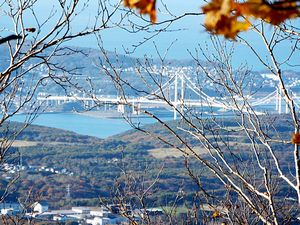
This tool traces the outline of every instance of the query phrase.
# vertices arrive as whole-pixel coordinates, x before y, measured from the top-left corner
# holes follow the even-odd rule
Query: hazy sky
[[[206,43],[210,43],[209,35],[202,26],[203,22],[203,16],[190,16],[175,22],[169,29],[175,30],[180,29],[180,31],[177,31],[162,33],[137,49],[133,55],[137,57],[140,57],[146,54],[155,57],[158,55],[154,46],[154,42],[160,53],[163,54],[169,46],[173,43],[168,54],[168,58],[181,59],[188,59],[190,56],[187,50],[188,49],[193,52],[199,45],[203,47]],[[120,29],[110,29],[101,32],[102,39],[105,47],[108,50],[116,50],[121,53],[124,53],[123,48],[132,50],[132,44],[133,45],[144,39],[145,35],[150,35],[143,33],[131,34]],[[164,2],[172,13],[179,15],[185,12],[200,12],[201,1],[193,0],[184,1],[166,0]],[[233,43],[236,47],[236,53],[234,56],[234,64],[236,65],[246,62],[256,70],[264,69],[262,66],[257,60],[253,53],[247,48],[239,43]],[[73,27],[74,30],[92,23],[98,4],[96,0],[94,0],[89,3],[89,8],[78,16],[76,23],[77,27]],[[46,18],[51,11],[54,1],[39,1],[40,5],[38,6],[37,15],[40,19]],[[254,47],[258,49],[261,54],[264,54],[264,47],[262,43],[255,34],[248,32],[244,34]],[[69,43],[75,45],[87,47],[97,47],[95,37],[91,37],[78,39]],[[158,22],[163,21],[166,17],[166,10],[160,6],[162,2],[158,1],[158,5],[159,9],[157,13]],[[286,50],[290,46],[283,46],[276,51],[282,56],[287,52]],[[7,27],[9,26],[9,22],[0,18],[0,28]],[[30,23],[30,16],[27,23],[29,27],[35,25]],[[267,29],[271,29],[269,26]]]
[[[180,58],[190,58],[186,48],[192,49],[196,47],[198,43],[203,43],[208,37],[201,24],[202,24],[203,16],[191,16],[182,19],[174,23],[168,30],[176,30],[180,29],[180,31],[175,31],[162,33],[155,38],[149,41],[141,47],[136,50],[135,55],[142,56],[145,54],[156,56],[156,51],[154,47],[154,42],[158,47],[163,54],[169,46],[174,42],[173,46],[170,50],[169,57]],[[111,29],[102,32],[102,36],[105,47],[110,50],[116,49],[122,52],[124,47],[133,50],[132,46],[143,40],[146,35],[147,38],[150,34],[143,32],[132,34],[120,29]],[[163,2],[168,5],[168,10],[177,15],[187,12],[200,12],[200,6],[199,1],[194,0],[190,0],[183,3],[180,1],[168,0]],[[158,1],[158,6],[161,11],[157,13],[158,22],[163,21],[166,17],[166,10],[161,7],[160,1]],[[87,41],[79,44],[90,46],[93,42]],[[95,4],[94,0],[93,4]]]

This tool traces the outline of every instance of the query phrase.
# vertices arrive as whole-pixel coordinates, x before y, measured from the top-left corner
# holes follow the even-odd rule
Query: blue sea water
[[[62,129],[75,132],[80,134],[104,138],[130,130],[132,127],[122,118],[98,118],[71,113],[42,113],[34,120],[32,124]],[[141,118],[134,118],[133,120],[135,123],[148,124],[156,122],[153,119],[140,117]],[[19,122],[25,122],[27,115],[25,114],[19,114],[14,116],[11,120]]]

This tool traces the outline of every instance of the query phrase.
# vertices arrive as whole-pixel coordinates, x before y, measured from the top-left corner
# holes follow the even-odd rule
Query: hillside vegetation
[[[130,131],[104,139],[86,136],[63,130],[31,125],[21,134],[17,137],[17,141],[10,149],[21,154],[23,164],[27,168],[20,171],[21,175],[9,194],[6,201],[14,201],[25,198],[31,189],[31,197],[39,197],[48,200],[53,208],[71,205],[94,204],[99,203],[99,197],[110,199],[117,178],[122,183],[124,171],[135,176],[138,183],[141,178],[145,188],[153,182],[159,173],[159,179],[152,188],[146,200],[150,205],[165,205],[172,204],[179,191],[184,191],[185,195],[177,204],[181,204],[192,201],[193,195],[197,188],[188,174],[182,153],[164,142],[158,140],[155,136],[159,135],[171,143],[180,146],[179,142],[172,136],[166,127],[158,124],[152,124],[141,128],[155,135],[149,138],[145,133],[135,130]],[[218,131],[226,137],[227,143],[235,150],[227,153],[229,157],[236,156],[241,164],[248,164],[252,154],[247,151],[249,144],[247,138],[239,134],[239,132],[229,134],[227,131]],[[190,166],[201,178],[203,186],[208,186],[215,195],[222,194],[223,186],[215,180],[211,173],[205,172],[200,163],[192,157],[188,157]],[[275,117],[261,118],[269,121],[266,129],[272,130],[276,127],[272,134],[284,140],[289,139],[291,131],[290,121],[283,116]],[[169,121],[168,126],[179,132],[187,143],[194,148],[196,152],[205,157],[207,151],[200,145],[198,141],[177,128],[180,122]],[[21,123],[12,122],[1,128],[0,134],[14,131],[20,127]],[[278,147],[277,154],[283,159],[289,162],[292,155],[288,154],[289,150]],[[232,118],[225,118],[217,122],[234,128],[238,123]],[[4,173],[1,180],[3,186],[13,178],[14,174]],[[69,171],[65,173],[55,173],[50,170],[33,170],[28,168],[43,168],[51,168],[55,171]],[[16,156],[8,162],[16,165],[20,162]],[[67,193],[66,189],[69,184],[71,188],[71,198],[66,197]],[[207,134],[209,138],[214,136]],[[288,170],[288,162],[286,168]]]

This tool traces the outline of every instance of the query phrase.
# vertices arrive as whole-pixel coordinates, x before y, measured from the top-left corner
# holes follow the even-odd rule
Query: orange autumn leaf
[[[246,31],[251,27],[250,21],[251,18],[263,20],[274,25],[278,25],[288,19],[296,18],[300,16],[299,5],[297,7],[297,1],[289,0],[291,1],[281,0],[274,1],[256,0],[247,0],[243,1],[237,0],[212,0],[202,8],[203,12],[205,15],[205,20],[204,24],[207,30],[215,34],[220,34],[226,37],[226,38],[235,39],[239,32]],[[124,0],[124,6],[131,8],[137,8],[141,14],[149,14],[152,23],[156,23],[156,0]]]
[[[215,34],[219,34],[223,35],[227,38],[234,39],[239,32],[249,30],[250,24],[246,21],[239,21],[238,18],[239,15],[232,11],[234,4],[233,0],[213,0],[212,2],[202,8],[203,11],[206,15],[204,23],[207,30]]]
[[[227,15],[229,14],[232,7],[233,1],[234,0],[212,0],[212,1],[203,7],[202,8],[203,12],[206,14],[211,13]]]
[[[131,8],[135,8],[139,9],[141,14],[148,14],[150,17],[151,22],[154,23],[156,22],[156,8],[155,3],[156,5],[156,0],[124,0],[124,5],[127,7]]]
[[[271,4],[263,0],[248,0],[247,2],[243,3],[237,4],[237,10],[242,14],[245,16],[249,16],[253,17],[257,19],[262,19],[269,23],[274,24],[272,25],[277,25],[285,21],[285,20],[295,18],[299,16],[299,10],[298,10],[296,2],[288,1],[277,1]]]
[[[294,133],[292,134],[291,143],[294,144],[300,145],[300,134],[298,133]]]
[[[224,15],[221,15],[220,17],[220,21],[219,19],[214,26],[210,26],[212,25],[208,23],[205,24],[207,29],[208,30],[215,34],[219,34],[224,35],[225,38],[235,39],[235,38],[239,32],[248,30],[250,25],[249,23],[245,22],[239,22],[236,17],[228,17]]]
[[[220,34],[228,38],[234,39],[239,32],[248,30],[250,28],[250,24],[249,20],[251,17],[257,19],[262,19],[274,25],[278,25],[288,19],[299,17],[299,10],[295,1],[288,1],[278,0],[273,3],[269,3],[264,0],[249,0],[242,3],[236,0],[213,0],[202,8],[205,17],[205,26],[207,30],[215,34]]]
[[[213,218],[217,218],[221,216],[221,215],[218,211],[214,211],[212,216]]]

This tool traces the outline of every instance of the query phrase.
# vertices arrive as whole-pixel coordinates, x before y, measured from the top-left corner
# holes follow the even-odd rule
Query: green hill
[[[86,136],[63,130],[32,125],[27,128],[17,137],[17,141],[11,149],[11,157],[7,162],[16,165],[21,161],[17,156],[22,156],[23,165],[27,168],[20,171],[20,177],[11,190],[7,199],[13,201],[26,197],[29,189],[34,196],[40,196],[49,201],[52,207],[60,207],[69,205],[96,204],[99,200],[99,196],[110,199],[116,185],[116,180],[126,185],[124,174],[130,175],[133,187],[137,189],[147,188],[159,174],[159,178],[144,200],[148,203],[154,205],[161,205],[172,204],[179,190],[183,190],[187,195],[176,204],[192,201],[193,195],[197,187],[189,176],[185,166],[185,161],[181,152],[162,141],[158,140],[155,136],[160,136],[174,145],[181,147],[179,140],[173,137],[166,127],[158,124],[143,126],[142,129],[153,134],[151,138],[144,133],[136,130],[132,130],[106,139],[102,139]],[[230,132],[220,129],[218,134],[222,134],[233,151],[226,153],[230,160],[237,160],[242,165],[247,165],[252,156],[247,150],[249,146],[247,139],[238,132]],[[188,159],[190,168],[201,177],[202,185],[207,187],[216,195],[223,193],[223,186],[208,172],[203,173],[204,167],[192,157]],[[284,139],[290,136],[291,131],[290,126],[291,121],[283,116],[279,117],[261,117],[268,121],[266,129],[272,130],[276,126],[276,131],[268,132],[272,135],[280,135]],[[196,153],[206,158],[207,151],[200,145],[196,138],[192,138],[182,129],[178,129],[180,124],[185,130],[192,129],[177,122],[171,121],[166,124],[180,134],[182,139],[194,149]],[[12,122],[1,128],[0,133],[3,137],[4,133],[11,132],[21,127],[23,124]],[[276,153],[281,158],[289,162],[292,156],[288,152],[288,148],[283,149],[279,147]],[[239,121],[235,121],[231,118],[225,118],[214,125],[225,124],[234,128]],[[2,172],[1,186],[5,186],[12,178],[14,174]],[[66,188],[69,184],[71,188],[71,199],[66,199]],[[207,138],[213,138],[212,134],[207,133]],[[212,126],[210,122],[206,121],[206,126]],[[58,174],[52,171],[66,171]],[[186,154],[193,155],[188,150]],[[287,162],[286,169],[289,170]]]

